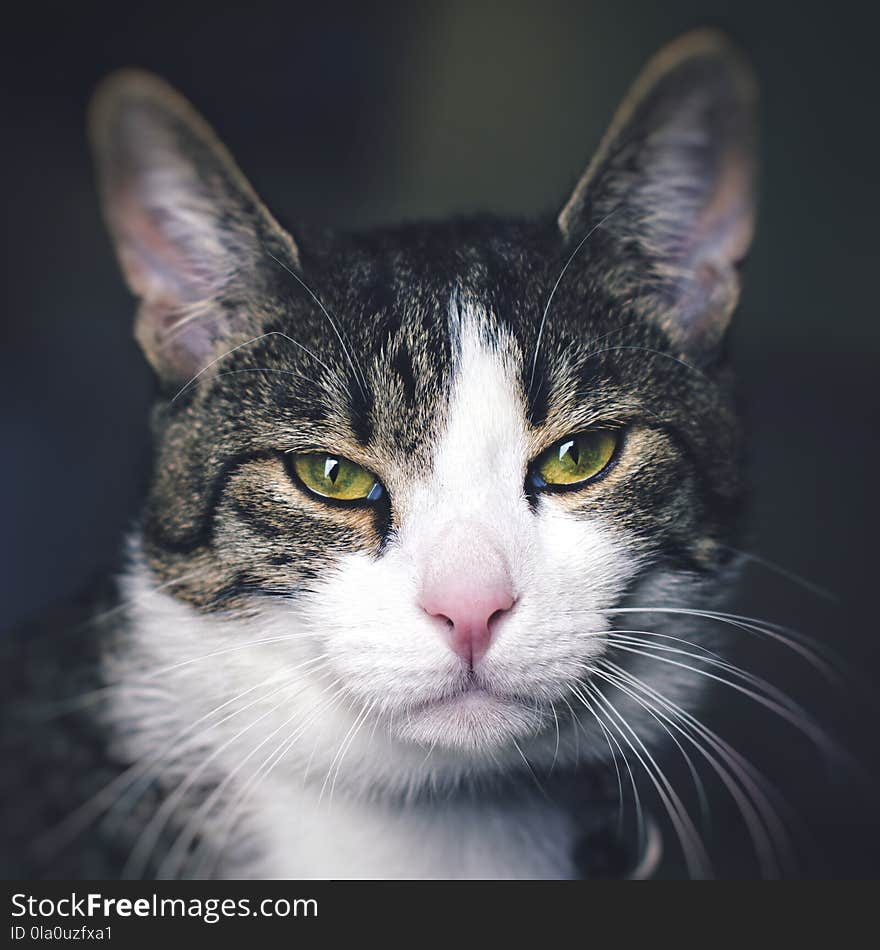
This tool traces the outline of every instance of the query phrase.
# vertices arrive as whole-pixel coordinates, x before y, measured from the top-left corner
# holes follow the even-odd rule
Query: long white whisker
[[[160,750],[154,757],[138,761],[130,772],[132,780],[107,810],[102,826],[109,837],[115,837],[120,823],[125,819],[126,809],[133,807],[154,781],[159,781],[193,748],[198,748],[200,742],[211,732],[274,695],[287,683],[261,695],[193,734],[196,726],[214,714],[203,716],[191,726],[184,729]],[[279,679],[277,672],[259,685],[263,686]],[[243,698],[244,693],[223,704],[223,708]],[[182,739],[190,738],[188,745],[182,745]]]
[[[657,714],[654,710],[642,705],[646,710],[658,723],[681,754],[692,779],[698,797],[703,826],[708,828],[710,816],[710,811],[708,798],[704,784],[690,756],[669,728],[661,715]],[[593,673],[611,683],[607,671],[601,668],[602,660]]]
[[[707,656],[678,648],[654,643],[639,636],[621,635],[613,631],[601,636],[605,641],[613,646],[621,644],[641,647],[661,654],[670,653],[691,658],[733,675],[757,689],[761,690],[769,697],[788,709],[791,714],[812,721],[812,719],[803,708],[783,691],[766,680],[732,663],[714,656]]]
[[[727,624],[734,627],[765,636],[786,646],[800,655],[833,683],[840,685],[840,679],[835,670],[814,651],[824,647],[794,630],[765,621],[757,621],[752,618],[730,613],[711,611],[692,608],[650,606],[648,607],[622,607],[609,609],[603,612],[610,614],[650,613],[689,616]],[[809,643],[809,649],[804,643]]]
[[[338,759],[330,786],[329,798],[329,802],[332,803],[336,784],[346,755],[353,744],[363,725],[368,719],[373,710],[377,704],[377,700],[373,700],[364,710],[356,728],[342,748]]]
[[[603,631],[586,631],[576,635],[586,639],[606,639],[613,636],[622,635],[629,635],[655,638],[677,642],[701,651],[700,658],[704,658],[703,654],[722,662],[727,662],[724,656],[711,650],[699,643],[685,638],[638,629],[625,629],[614,628]]]
[[[323,799],[323,795],[326,790],[328,782],[330,782],[334,767],[347,748],[347,743],[350,737],[353,739],[360,727],[362,717],[367,713],[368,706],[365,702],[361,707],[353,722],[340,743],[334,756],[329,766],[319,794],[319,802]]]
[[[610,661],[601,662],[623,682],[631,684],[633,688],[648,696],[665,709],[684,726],[675,725],[701,753],[728,789],[736,802],[750,831],[759,861],[766,876],[777,876],[779,866],[774,852],[785,856],[785,864],[794,867],[794,862],[787,832],[781,818],[770,802],[768,792],[775,794],[775,790],[761,773],[736,750],[675,703],[662,695],[642,680]],[[683,726],[688,727],[702,737],[718,754],[729,768],[730,772],[713,758]],[[751,814],[746,814],[734,776],[741,784]]]
[[[828,736],[816,725],[809,720],[793,713],[785,706],[754,690],[704,669],[700,669],[691,665],[639,648],[617,644],[616,649],[650,658],[658,662],[669,664],[715,681],[747,696],[787,721],[812,740],[823,753],[833,760],[837,756],[837,751]]]
[[[196,741],[213,729],[261,701],[265,697],[260,697],[200,731],[197,728],[230,705],[236,703],[247,695],[278,678],[277,672],[261,682],[226,700],[177,733],[151,758],[138,761],[116,777],[57,825],[45,832],[34,845],[41,852],[56,853],[81,833],[107,809],[114,809],[121,799],[140,777],[149,773],[158,764],[164,761],[168,753],[190,735]]]
[[[635,350],[659,356],[669,360],[686,368],[695,373],[702,378],[706,375],[696,366],[682,359],[664,351],[649,347],[632,345],[616,345],[618,346],[606,347],[599,350],[592,351],[589,358],[592,358],[603,353],[627,350]]]
[[[140,604],[152,597],[170,588],[204,576],[208,573],[203,567],[170,579],[145,592],[124,600],[102,612],[89,617],[84,623],[75,625],[68,632],[73,633],[99,624],[132,606]]]
[[[333,370],[312,351],[301,343],[281,331],[270,331],[258,335],[233,347],[211,361],[190,379],[174,396],[171,400],[172,404],[211,368],[224,359],[241,349],[254,344],[270,337],[277,336],[283,338],[303,351],[323,367],[331,377],[337,376]]]
[[[189,790],[212,762],[249,731],[288,702],[290,697],[286,696],[234,735],[217,747],[194,768],[177,787],[163,802],[139,837],[123,869],[122,878],[140,877],[159,838],[162,831],[173,815],[176,808]],[[292,682],[287,682],[263,699],[264,701],[289,688]]]
[[[634,805],[636,813],[637,840],[641,851],[645,835],[645,825],[643,811],[637,785],[631,767],[624,751],[605,725],[598,713],[586,697],[573,687],[575,694],[599,726],[611,753],[617,779],[619,808],[618,813],[618,834],[622,834],[624,814],[624,805],[623,784],[615,747],[623,759],[630,781],[633,792]],[[573,720],[580,726],[580,722],[567,699],[563,699],[571,712]]]
[[[667,732],[671,734],[669,727],[683,735],[706,760],[719,776],[738,806],[751,836],[764,876],[778,877],[778,870],[773,854],[772,846],[757,812],[726,769],[685,729],[627,686],[621,677],[611,675],[601,670],[596,670],[595,675],[614,686],[629,697],[663,725]]]
[[[259,750],[299,715],[299,711],[294,713],[263,738],[229,771],[225,773],[223,779],[212,791],[180,832],[158,870],[157,878],[174,877],[174,869],[178,866],[191,842],[216,802],[221,799],[226,790],[234,781],[236,777]],[[294,697],[286,696],[282,706]],[[312,673],[321,671],[312,669]],[[271,711],[280,707],[276,706]],[[303,691],[299,690],[296,695]]]
[[[834,603],[839,603],[839,597],[834,593],[782,566],[756,553],[748,552],[726,544],[718,544],[723,548],[782,577],[814,595]]]
[[[566,261],[551,291],[543,312],[537,336],[528,390],[528,394],[531,395],[533,388],[539,352],[547,317],[556,292],[564,276],[575,257],[591,236],[615,214],[618,209],[616,206],[588,231],[575,248]]]
[[[211,379],[215,380],[232,375],[251,374],[272,374],[283,375],[302,380],[307,383],[314,384],[315,379],[304,374],[293,370],[268,367],[259,367],[245,368],[234,370],[230,370],[217,373]],[[191,388],[195,388],[205,380],[200,380],[193,384]]]
[[[288,634],[256,639],[236,644],[232,646],[204,654],[168,665],[148,672],[143,675],[142,679],[149,680],[164,676],[169,673],[190,665],[209,659],[248,649],[255,646],[302,639],[300,634]],[[111,690],[117,688],[112,685],[105,688]]]
[[[319,704],[307,718],[292,733],[285,737],[263,761],[244,785],[235,799],[226,807],[224,823],[216,837],[214,861],[219,860],[227,839],[233,828],[237,817],[243,813],[249,800],[287,753],[306,732],[315,720],[341,704],[344,698],[344,693],[338,692],[333,695],[332,691],[341,681],[340,677],[325,687],[325,692],[330,694],[329,699]],[[207,841],[193,855],[193,862],[198,856],[200,851],[204,851],[204,857],[195,869],[195,877],[207,876],[211,868]]]
[[[528,772],[531,778],[542,795],[549,801],[551,797],[547,794],[546,790],[540,781],[531,764],[518,743],[512,736],[511,741],[520,757],[525,765]]]
[[[557,763],[560,745],[560,730],[558,717],[555,705],[551,699],[550,702],[550,706],[554,721],[555,735],[555,744],[554,753],[549,772],[549,774],[552,774]]]
[[[701,838],[680,798],[636,732],[603,693],[590,683],[582,681],[581,688],[587,689],[617,719],[616,723],[609,718],[609,723],[613,723],[619,734],[631,749],[653,784],[672,821],[680,841],[689,872],[695,877],[711,877],[711,866]],[[641,754],[633,742],[641,749]],[[632,742],[626,733],[632,737]]]
[[[147,682],[163,677],[170,673],[187,666],[230,653],[239,652],[257,646],[301,639],[301,634],[288,634],[247,641],[225,648],[182,660],[173,664],[146,671],[138,671],[139,685],[143,686]],[[75,709],[103,699],[122,688],[128,688],[125,684],[111,683],[81,695],[70,701],[72,705],[66,710],[54,714],[62,715]]]
[[[620,676],[653,698],[665,708],[672,712],[683,722],[708,741],[721,754],[728,758],[731,764],[736,764],[749,779],[752,785],[769,804],[771,798],[775,799],[786,809],[785,801],[777,789],[754,765],[729,743],[681,706],[629,671],[607,659],[602,659],[601,663],[614,670]],[[784,827],[780,823],[779,828],[784,832]]]
[[[356,365],[337,325],[322,302],[313,291],[298,274],[267,250],[266,253],[303,287],[318,306],[331,326],[337,338],[361,390],[362,394],[366,397],[366,380],[363,374]]]

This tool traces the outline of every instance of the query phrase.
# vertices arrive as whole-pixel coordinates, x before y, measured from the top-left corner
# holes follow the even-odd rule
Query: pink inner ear
[[[694,240],[697,264],[704,260],[725,262],[732,265],[738,263],[745,254],[751,241],[754,227],[754,197],[752,193],[754,170],[748,156],[733,150],[724,157],[714,190],[705,208],[700,214]]]
[[[130,286],[134,293],[145,302],[165,300],[170,308],[183,310],[187,306],[210,296],[212,292],[211,283],[200,270],[188,245],[196,243],[173,233],[182,231],[181,225],[167,209],[151,207],[137,196],[134,188],[123,188],[111,202],[113,228],[117,238],[121,263]]]
[[[187,311],[158,298],[153,300],[144,300],[139,309],[135,329],[135,335],[150,362],[159,374],[172,382],[185,383],[202,370],[209,362],[221,329],[208,306]]]
[[[216,325],[216,313],[212,312],[211,301],[223,286],[225,276],[218,260],[215,275],[204,265],[214,263],[199,259],[193,248],[198,245],[199,235],[183,235],[184,227],[196,228],[199,224],[194,220],[186,222],[171,209],[151,207],[135,186],[118,187],[109,204],[120,262],[130,287],[141,300],[136,335],[151,362],[160,374],[174,380],[187,381],[204,367],[209,360],[221,328]]]

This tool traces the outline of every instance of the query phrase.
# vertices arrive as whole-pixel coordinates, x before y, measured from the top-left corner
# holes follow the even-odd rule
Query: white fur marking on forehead
[[[446,496],[453,503],[445,510],[461,514],[463,509],[481,514],[481,521],[492,517],[499,504],[514,502],[520,497],[527,451],[525,407],[519,376],[519,354],[511,338],[494,325],[482,305],[463,301],[456,293],[450,303],[450,331],[453,347],[452,385],[448,413],[435,456],[432,491]]]

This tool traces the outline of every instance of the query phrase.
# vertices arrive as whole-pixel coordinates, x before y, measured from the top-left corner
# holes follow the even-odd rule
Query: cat
[[[130,70],[106,78],[91,104],[90,127],[104,212],[126,282],[139,302],[134,333],[158,379],[152,480],[118,580],[82,608],[92,619],[64,635],[29,633],[19,644],[6,701],[54,711],[12,731],[22,751],[5,777],[9,873],[77,877],[430,878],[558,878],[650,875],[660,844],[650,827],[633,855],[611,833],[616,776],[642,772],[671,813],[691,874],[707,875],[709,862],[692,822],[652,762],[651,747],[672,737],[702,701],[709,678],[659,652],[664,644],[700,652],[722,626],[697,615],[720,602],[737,578],[736,541],[744,498],[743,441],[725,342],[755,216],[756,86],[748,65],[726,37],[700,29],[662,49],[637,80],[561,213],[530,222],[481,217],[347,234],[280,227],[204,120],[160,78]]]

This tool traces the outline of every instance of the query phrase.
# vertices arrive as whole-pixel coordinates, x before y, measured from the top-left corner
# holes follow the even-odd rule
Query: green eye
[[[297,453],[292,456],[292,468],[297,477],[310,491],[324,498],[341,501],[376,501],[383,495],[383,487],[374,474],[361,466],[345,458],[324,453]]]
[[[557,486],[564,487],[577,485],[591,479],[605,469],[613,456],[617,443],[617,435],[614,431],[598,429],[567,437],[539,456],[532,468],[531,479],[536,488]]]

